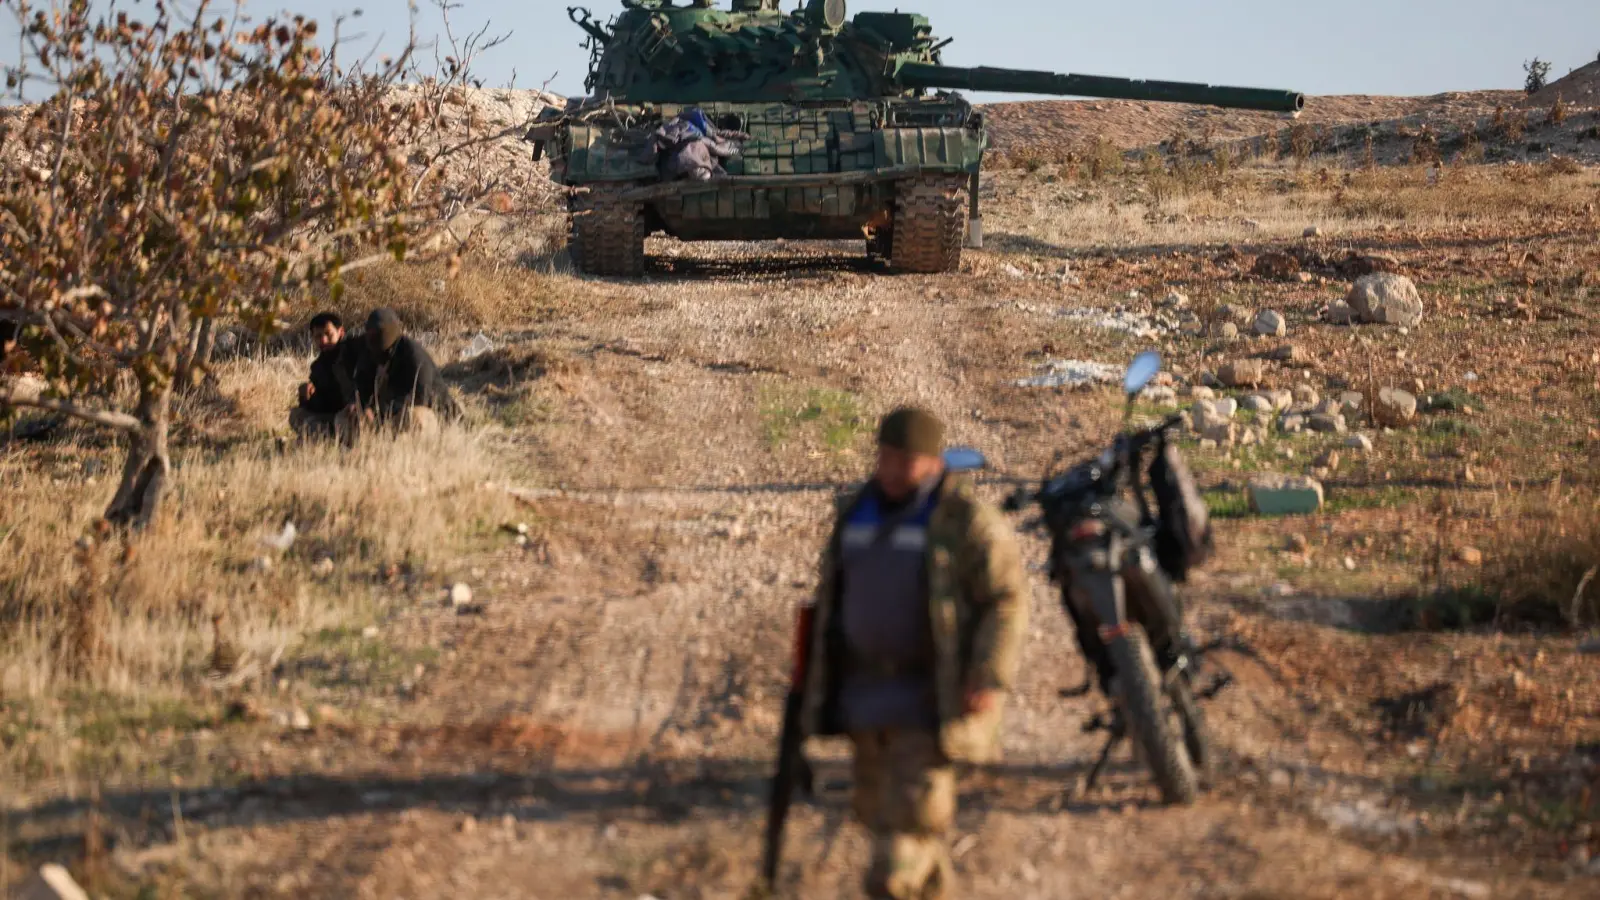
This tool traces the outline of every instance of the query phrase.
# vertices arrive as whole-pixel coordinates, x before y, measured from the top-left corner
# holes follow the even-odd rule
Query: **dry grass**
[[[1600,501],[1587,491],[1582,494],[1555,495],[1531,502],[1494,545],[1501,550],[1490,553],[1478,584],[1502,616],[1521,621],[1582,627],[1600,624],[1600,534]]]
[[[502,522],[508,501],[481,488],[495,470],[484,435],[451,429],[432,440],[374,440],[349,453],[328,445],[291,446],[281,455],[264,439],[219,450],[198,441],[177,453],[172,502],[148,531],[126,539],[106,533],[90,550],[73,547],[93,526],[114,484],[115,449],[82,441],[34,449],[14,444],[0,456],[0,481],[6,493],[7,525],[0,528],[0,701],[28,703],[81,691],[131,698],[175,698],[203,687],[213,613],[222,613],[228,638],[258,661],[268,659],[310,631],[338,626],[369,610],[389,585],[422,583]],[[304,361],[274,358],[224,365],[215,397],[191,401],[192,422],[220,417],[255,435],[279,429]],[[300,537],[282,554],[262,543],[288,520],[295,522]]]
[[[1298,238],[1307,226],[1320,226],[1329,234],[1369,231],[1399,223],[1410,229],[1453,228],[1472,223],[1495,224],[1540,222],[1563,216],[1583,216],[1600,202],[1600,173],[1563,159],[1549,164],[1435,168],[1426,166],[1382,167],[1366,171],[1290,170],[1252,165],[1241,168],[1188,162],[1175,166],[1148,164],[1113,180],[1092,184],[1015,171],[995,174],[994,213],[1029,238],[1063,248],[1254,241]]]
[[[411,263],[388,263],[351,274],[344,295],[331,306],[351,324],[359,325],[372,309],[382,306],[392,306],[412,330],[444,332],[470,328],[505,328],[547,319],[558,299],[557,277],[533,267],[551,268],[548,249],[542,253],[531,251],[521,259],[501,261],[473,258],[453,273],[445,262]],[[306,308],[292,310],[296,326],[329,304],[321,297]],[[550,230],[540,241],[550,241],[557,232]]]

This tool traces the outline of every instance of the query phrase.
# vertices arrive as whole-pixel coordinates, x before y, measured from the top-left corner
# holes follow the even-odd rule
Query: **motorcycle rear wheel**
[[[1193,802],[1198,792],[1198,779],[1185,742],[1180,736],[1170,697],[1166,691],[1147,638],[1141,627],[1133,624],[1125,634],[1110,641],[1107,648],[1115,669],[1121,711],[1129,734],[1152,773],[1166,804],[1185,805]]]

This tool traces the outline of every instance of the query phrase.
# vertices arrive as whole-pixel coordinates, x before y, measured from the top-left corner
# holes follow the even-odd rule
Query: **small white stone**
[[[1262,310],[1257,315],[1253,324],[1253,330],[1256,334],[1266,336],[1282,336],[1286,334],[1286,321],[1280,312],[1272,310]]]
[[[470,604],[473,598],[473,592],[469,585],[463,582],[457,582],[449,589],[448,598],[451,606],[458,608]]]

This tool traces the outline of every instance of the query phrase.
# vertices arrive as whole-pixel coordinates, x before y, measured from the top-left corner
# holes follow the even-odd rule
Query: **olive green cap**
[[[921,455],[938,456],[944,451],[944,425],[936,416],[924,409],[912,407],[903,407],[893,411],[883,418],[878,433],[878,442],[880,446],[902,450]]]

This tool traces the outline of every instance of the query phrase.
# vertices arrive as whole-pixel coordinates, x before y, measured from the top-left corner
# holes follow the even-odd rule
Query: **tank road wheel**
[[[891,264],[899,271],[913,273],[934,273],[959,271],[964,234],[965,188],[970,179],[964,174],[923,176],[900,183],[892,229]]]
[[[620,195],[634,185],[624,183],[592,184],[587,191],[576,193],[568,200],[571,219],[570,254],[576,268],[583,273],[603,276],[638,277],[644,274],[645,222],[641,203],[621,201]]]

